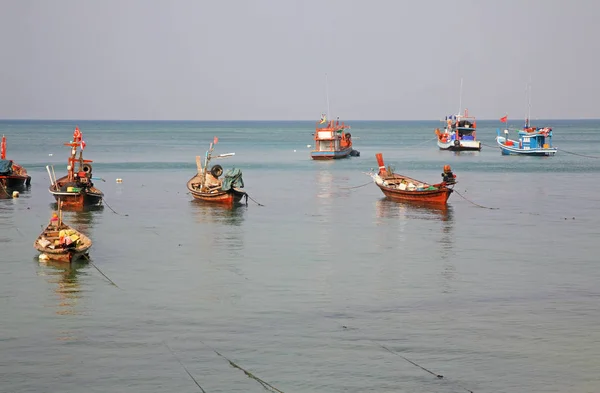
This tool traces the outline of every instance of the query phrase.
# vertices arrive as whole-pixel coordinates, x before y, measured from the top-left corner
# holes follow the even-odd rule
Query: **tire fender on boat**
[[[454,145],[458,147],[459,145],[460,147],[460,141],[459,140],[455,140],[454,143]]]
[[[220,165],[216,164],[211,168],[210,173],[216,178],[217,178],[222,175],[223,171],[223,169]]]

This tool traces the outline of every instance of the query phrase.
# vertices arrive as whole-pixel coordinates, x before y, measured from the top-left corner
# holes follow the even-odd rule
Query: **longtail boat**
[[[61,203],[59,201],[59,209],[58,214],[54,213],[48,225],[38,237],[35,241],[33,245],[36,250],[40,252],[39,260],[50,260],[70,263],[80,258],[88,255],[88,251],[92,245],[92,241],[85,235],[66,224],[62,220],[62,212],[60,208]]]
[[[4,190],[8,189],[25,187],[30,185],[31,178],[28,174],[26,169],[16,163],[12,160],[6,160],[6,138],[3,134],[0,146],[0,184]]]
[[[392,200],[404,202],[413,202],[425,204],[434,204],[445,205],[450,195],[453,191],[452,187],[456,182],[456,175],[453,174],[450,166],[445,164],[442,176],[443,182],[432,185],[406,176],[394,173],[390,167],[386,169],[383,158],[381,153],[377,153],[376,158],[379,166],[379,170],[377,174],[371,174],[375,183],[381,190],[386,197]]]
[[[451,115],[444,118],[445,126],[443,133],[437,127],[435,133],[437,137],[437,144],[440,150],[461,151],[477,151],[481,150],[481,142],[476,139],[476,131],[477,127],[475,117],[469,116],[468,109],[465,109],[464,114]]]
[[[243,197],[248,198],[247,193],[243,190],[244,184],[241,170],[237,168],[232,168],[227,171],[222,179],[220,178],[223,173],[223,169],[221,165],[216,164],[209,168],[210,163],[212,159],[224,158],[233,156],[236,153],[229,153],[213,156],[214,147],[218,142],[218,138],[214,136],[214,139],[205,155],[204,166],[200,156],[196,156],[197,172],[187,183],[187,187],[194,199],[214,203],[229,205],[233,205],[240,202]]]
[[[331,120],[327,121],[326,115],[322,115],[321,120],[317,122],[314,137],[314,150],[311,151],[311,158],[315,160],[327,160],[344,158],[350,156],[360,156],[359,152],[353,149],[351,135],[348,131],[351,127],[343,122],[340,125],[339,118],[335,121]],[[320,127],[323,123],[325,125]]]
[[[82,154],[86,146],[81,133],[77,126],[74,132],[72,141],[63,145],[71,147],[71,154],[68,160],[67,171],[67,175],[62,177],[57,180],[54,171],[53,167],[47,166],[47,168],[51,183],[49,191],[55,198],[57,202],[61,201],[64,207],[71,208],[77,208],[100,205],[104,195],[100,190],[95,187],[92,181],[92,160],[83,159]]]

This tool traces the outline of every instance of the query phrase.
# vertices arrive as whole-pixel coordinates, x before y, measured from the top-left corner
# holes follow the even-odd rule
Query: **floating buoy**
[[[307,144],[307,148],[310,148],[312,146],[309,144]]]
[[[121,178],[117,178],[116,181],[116,183],[122,183],[122,179]]]
[[[296,152],[296,150],[293,151]]]
[[[53,153],[49,153],[49,156],[53,156]]]
[[[13,191],[12,196],[14,198],[18,198],[19,196],[19,192],[17,191]]]

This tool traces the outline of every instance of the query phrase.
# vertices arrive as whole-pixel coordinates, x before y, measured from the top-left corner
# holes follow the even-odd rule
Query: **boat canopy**
[[[236,168],[232,168],[225,173],[224,178],[222,184],[222,191],[228,191],[232,188],[243,188],[244,186],[241,169]]]
[[[13,173],[13,162],[10,160],[4,160],[0,159],[0,174],[5,175],[9,175]]]

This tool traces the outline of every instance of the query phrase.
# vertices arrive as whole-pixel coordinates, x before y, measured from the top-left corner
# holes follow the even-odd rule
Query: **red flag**
[[[6,138],[3,134],[0,150],[0,159],[6,159]]]
[[[218,137],[215,136],[214,139],[213,143],[216,144],[218,143]]]
[[[79,126],[76,126],[74,131],[73,138],[73,142],[75,143],[81,141],[82,135],[78,127]]]
[[[85,141],[81,140],[80,145],[81,150],[84,150],[86,145]]]
[[[505,117],[500,118],[500,122],[506,123],[507,121],[507,116],[503,116]]]

